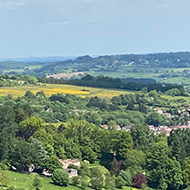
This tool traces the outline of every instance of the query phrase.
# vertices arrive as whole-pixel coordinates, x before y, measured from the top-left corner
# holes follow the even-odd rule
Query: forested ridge
[[[178,99],[164,98],[162,91],[151,90],[146,86],[136,93],[115,96],[111,98],[88,97],[84,98],[69,94],[54,94],[48,97],[41,90],[35,94],[28,90],[23,97],[14,98],[10,96],[0,97],[0,162],[1,170],[15,170],[18,172],[27,172],[31,165],[35,166],[34,172],[39,172],[45,170],[53,174],[52,181],[55,185],[66,186],[70,184],[84,189],[87,187],[99,190],[104,188],[109,189],[121,188],[125,186],[130,186],[147,189],[149,188],[177,190],[187,188],[190,184],[189,163],[190,153],[189,149],[190,129],[178,129],[171,132],[170,136],[166,136],[164,133],[156,134],[150,130],[149,125],[153,125],[157,127],[164,125],[170,126],[175,125],[186,125],[190,119],[189,112],[189,104],[182,96]],[[74,178],[68,179],[68,174],[64,172],[58,159],[79,159],[82,167],[70,166],[78,171],[79,176]],[[178,95],[183,95],[184,89],[175,85],[175,88],[168,89],[164,92],[167,97]],[[21,76],[19,80],[25,80],[25,84],[21,85],[39,84],[35,77]],[[163,112],[172,115],[168,117],[155,111],[158,106]],[[17,80],[5,74],[2,81]],[[124,130],[126,126],[131,126],[131,132]],[[117,130],[117,126],[121,126],[121,130]],[[110,84],[114,82],[109,77]],[[58,80],[52,82],[57,83]],[[58,81],[62,84],[62,80]]]
[[[56,73],[58,73],[66,71],[69,69],[73,71],[96,71],[119,72],[125,72],[128,68],[128,66],[136,66],[141,67],[145,66],[154,67],[178,68],[188,68],[190,65],[190,53],[188,52],[178,52],[174,53],[166,53],[144,54],[131,54],[115,55],[99,56],[94,58],[89,56],[89,55],[78,57],[76,59],[57,62],[47,65],[46,65],[39,69],[34,70],[34,72],[47,73],[51,74]]]

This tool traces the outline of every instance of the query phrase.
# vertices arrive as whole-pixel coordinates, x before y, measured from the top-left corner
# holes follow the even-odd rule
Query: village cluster
[[[166,134],[166,136],[170,136],[170,134],[172,130],[183,129],[190,129],[190,121],[189,121],[184,125],[180,125],[164,126],[159,126],[149,125],[149,129],[154,132],[155,135],[164,134]],[[121,125],[117,125],[113,128],[117,130],[122,130],[130,132],[133,126],[134,125],[127,125],[123,127],[119,126]],[[168,118],[171,119],[172,117],[173,116],[169,113],[164,113],[162,109],[160,108],[154,108],[154,112],[155,110],[158,114],[163,115]],[[109,126],[107,125],[102,125],[101,127],[105,129],[109,129]],[[184,109],[183,114],[188,114],[190,113],[186,113],[185,110]]]

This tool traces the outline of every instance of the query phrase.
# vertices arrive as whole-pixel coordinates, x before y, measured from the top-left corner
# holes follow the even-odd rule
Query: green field
[[[0,96],[6,96],[10,94],[14,96],[13,97],[23,96],[24,95],[26,91],[30,91],[34,93],[34,94],[38,92],[39,91],[44,91],[44,92],[48,97],[52,95],[53,94],[59,93],[68,94],[73,94],[78,95],[82,97],[90,97],[94,96],[105,97],[110,97],[117,96],[121,94],[134,93],[131,91],[118,90],[108,89],[98,88],[84,87],[69,85],[49,84],[45,84],[40,86],[35,85],[25,86],[5,87],[0,88]]]
[[[163,74],[170,73],[178,73],[178,74],[184,71],[185,70],[190,70],[190,68],[172,68],[154,67],[147,67],[145,66],[143,67],[129,66],[123,71],[119,72],[100,72],[92,71],[87,73],[94,76],[97,76],[101,75],[117,78],[138,78],[136,79],[145,78],[150,78],[156,80],[157,82],[164,83],[169,83],[182,84],[186,86],[190,84],[190,78],[186,77],[177,76],[179,77],[160,78],[159,76]],[[136,71],[133,70],[135,69]]]
[[[12,72],[20,73],[20,74],[26,70],[24,69],[29,69],[29,70],[41,68],[42,66],[43,65],[38,65],[36,66],[27,66],[22,69],[7,69],[3,70],[3,73],[7,73]]]
[[[24,188],[24,190],[32,190],[32,183],[34,178],[36,174],[24,174],[13,172],[8,172],[10,179],[10,185],[8,186],[13,186],[17,188]],[[42,182],[42,186],[41,190],[58,190],[62,189],[69,190],[79,190],[80,188],[72,186],[64,187],[60,187],[52,184],[52,182],[51,178],[43,177],[40,178]]]
[[[170,100],[176,100],[183,99],[188,103],[190,103],[190,97],[186,96],[188,97],[184,96],[176,96],[174,97],[166,95],[162,95],[162,99],[163,98]]]
[[[87,74],[90,74],[94,76],[97,76],[102,75],[111,77],[116,78],[139,78],[137,79],[144,78],[149,78],[156,79],[159,77],[156,77],[162,73],[142,73],[126,72],[90,72]]]
[[[8,171],[9,183],[10,188],[11,186],[17,188],[24,188],[21,190],[33,190],[32,185],[32,184],[34,177],[38,174],[23,174],[15,172]],[[63,187],[57,186],[53,184],[51,178],[44,177],[40,177],[42,183],[42,187],[41,190],[62,190],[60,189],[69,190],[79,190],[82,188],[70,185],[67,187]],[[128,187],[123,187],[123,190],[130,190],[132,189]],[[135,188],[131,188],[134,190],[136,190]],[[88,190],[92,189],[90,188],[88,188]],[[0,189],[4,189],[2,188],[0,188]]]

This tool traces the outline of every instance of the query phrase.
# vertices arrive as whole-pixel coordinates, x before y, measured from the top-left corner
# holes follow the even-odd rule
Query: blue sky
[[[0,58],[11,57],[48,56],[67,56],[111,54],[132,53],[164,52],[177,51],[190,51],[190,25],[189,23],[190,13],[189,9],[190,5],[190,0],[0,0]]]

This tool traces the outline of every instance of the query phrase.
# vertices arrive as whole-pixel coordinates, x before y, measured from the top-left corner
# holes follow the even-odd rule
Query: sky
[[[189,9],[190,5],[190,0],[0,0],[0,58],[23,57],[66,56],[93,55],[137,53],[172,52],[181,51],[190,51],[190,25],[189,23],[190,13]]]

